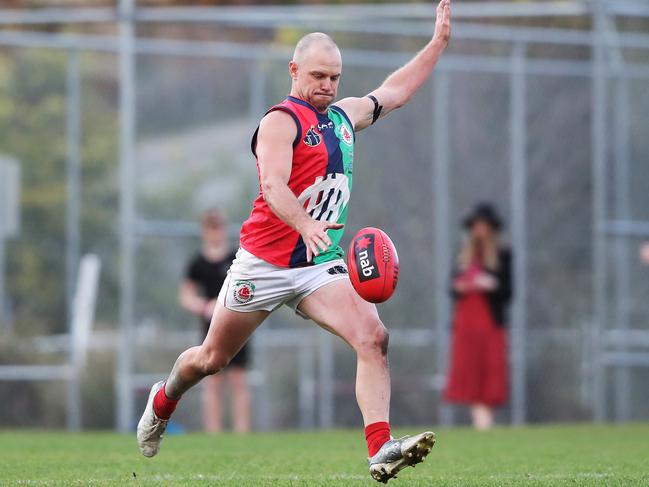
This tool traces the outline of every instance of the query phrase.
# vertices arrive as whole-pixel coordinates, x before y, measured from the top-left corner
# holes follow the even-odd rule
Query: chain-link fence
[[[461,217],[478,201],[492,201],[506,218],[505,234],[515,256],[515,292],[510,332],[512,396],[500,419],[514,422],[607,419],[646,419],[648,316],[649,269],[639,264],[636,248],[648,231],[648,188],[649,36],[625,32],[633,23],[626,17],[593,17],[594,30],[456,24],[453,42],[431,79],[408,105],[358,136],[354,186],[346,237],[365,225],[383,228],[394,240],[401,258],[401,279],[395,296],[379,310],[391,332],[392,414],[394,424],[464,421],[462,413],[453,415],[441,402],[450,330],[449,269],[459,241]],[[66,329],[79,255],[92,251],[103,260],[97,315],[88,363],[82,378],[84,426],[131,428],[151,381],[167,373],[178,353],[199,339],[199,323],[179,308],[176,297],[185,262],[199,244],[197,218],[206,207],[220,206],[231,219],[233,241],[259,187],[249,139],[265,109],[283,99],[290,88],[286,65],[293,44],[305,30],[287,18],[285,26],[239,30],[201,24],[200,29],[145,24],[147,37],[136,40],[123,31],[121,45],[106,37],[1,32],[0,43],[0,150],[21,163],[21,233],[6,239],[1,363],[59,365],[67,362]],[[253,386],[256,428],[355,426],[360,418],[354,400],[355,356],[344,344],[308,322],[280,310],[253,336]],[[423,45],[431,25],[382,21],[359,30],[342,23],[331,32],[343,51],[344,68],[339,97],[367,94]],[[4,425],[62,425],[67,407],[58,382],[26,382],[7,373],[0,385]],[[190,392],[177,420],[191,428],[198,427],[197,394]]]

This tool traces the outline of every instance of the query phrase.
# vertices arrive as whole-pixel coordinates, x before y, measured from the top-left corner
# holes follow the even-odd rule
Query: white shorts
[[[249,312],[263,310],[272,311],[285,304],[295,310],[299,315],[304,316],[297,308],[303,299],[321,287],[331,282],[343,279],[349,279],[346,264],[341,258],[317,265],[295,268],[285,268],[276,266],[267,262],[240,248],[228,272],[218,297],[218,301],[232,311]]]

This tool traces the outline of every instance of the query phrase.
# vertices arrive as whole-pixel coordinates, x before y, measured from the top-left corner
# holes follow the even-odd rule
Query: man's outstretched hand
[[[432,39],[441,43],[445,47],[447,46],[451,35],[450,20],[450,14],[451,0],[441,0],[437,7],[436,14],[435,31]]]

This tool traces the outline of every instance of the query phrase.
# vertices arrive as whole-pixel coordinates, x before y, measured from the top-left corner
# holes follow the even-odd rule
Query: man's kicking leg
[[[208,334],[201,345],[188,349],[179,356],[168,379],[153,385],[143,414],[138,424],[137,431],[138,446],[144,456],[151,457],[158,453],[163,434],[169,419],[182,395],[206,376],[217,373],[225,367],[241,348],[253,332],[270,313],[266,311],[240,312],[227,309],[221,303],[217,303]]]
[[[421,462],[430,451],[436,439],[433,432],[425,432],[415,436],[391,440],[389,420],[390,380],[387,356],[388,340],[388,332],[379,317],[375,306],[359,297],[348,280],[337,280],[317,290],[301,301],[299,310],[325,328],[343,338],[355,351],[357,355],[356,397],[363,417],[368,450],[370,473],[374,479],[385,483],[405,467]]]

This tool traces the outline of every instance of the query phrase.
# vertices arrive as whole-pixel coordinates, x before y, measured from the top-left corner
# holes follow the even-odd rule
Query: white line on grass
[[[274,480],[285,481],[310,481],[363,480],[368,479],[370,475],[346,474],[322,475],[308,475],[280,474],[274,475],[251,475],[231,473],[226,475],[209,474],[179,475],[168,474],[148,476],[144,475],[138,476],[136,480],[174,483],[175,482],[189,482],[193,481],[210,482],[239,480],[244,481],[270,481]],[[530,473],[524,474],[491,475],[487,478],[494,480],[505,479],[552,480],[592,479],[615,478],[615,474],[609,473],[587,472],[578,472],[562,474],[557,473],[537,474]],[[121,482],[126,480],[122,477],[117,478],[93,479],[65,479],[66,485],[104,485],[108,483]],[[63,480],[45,480],[23,479],[15,481],[19,485],[60,485]],[[475,480],[475,477],[470,479],[465,476],[445,476],[447,480],[453,478],[458,481],[465,480]]]

